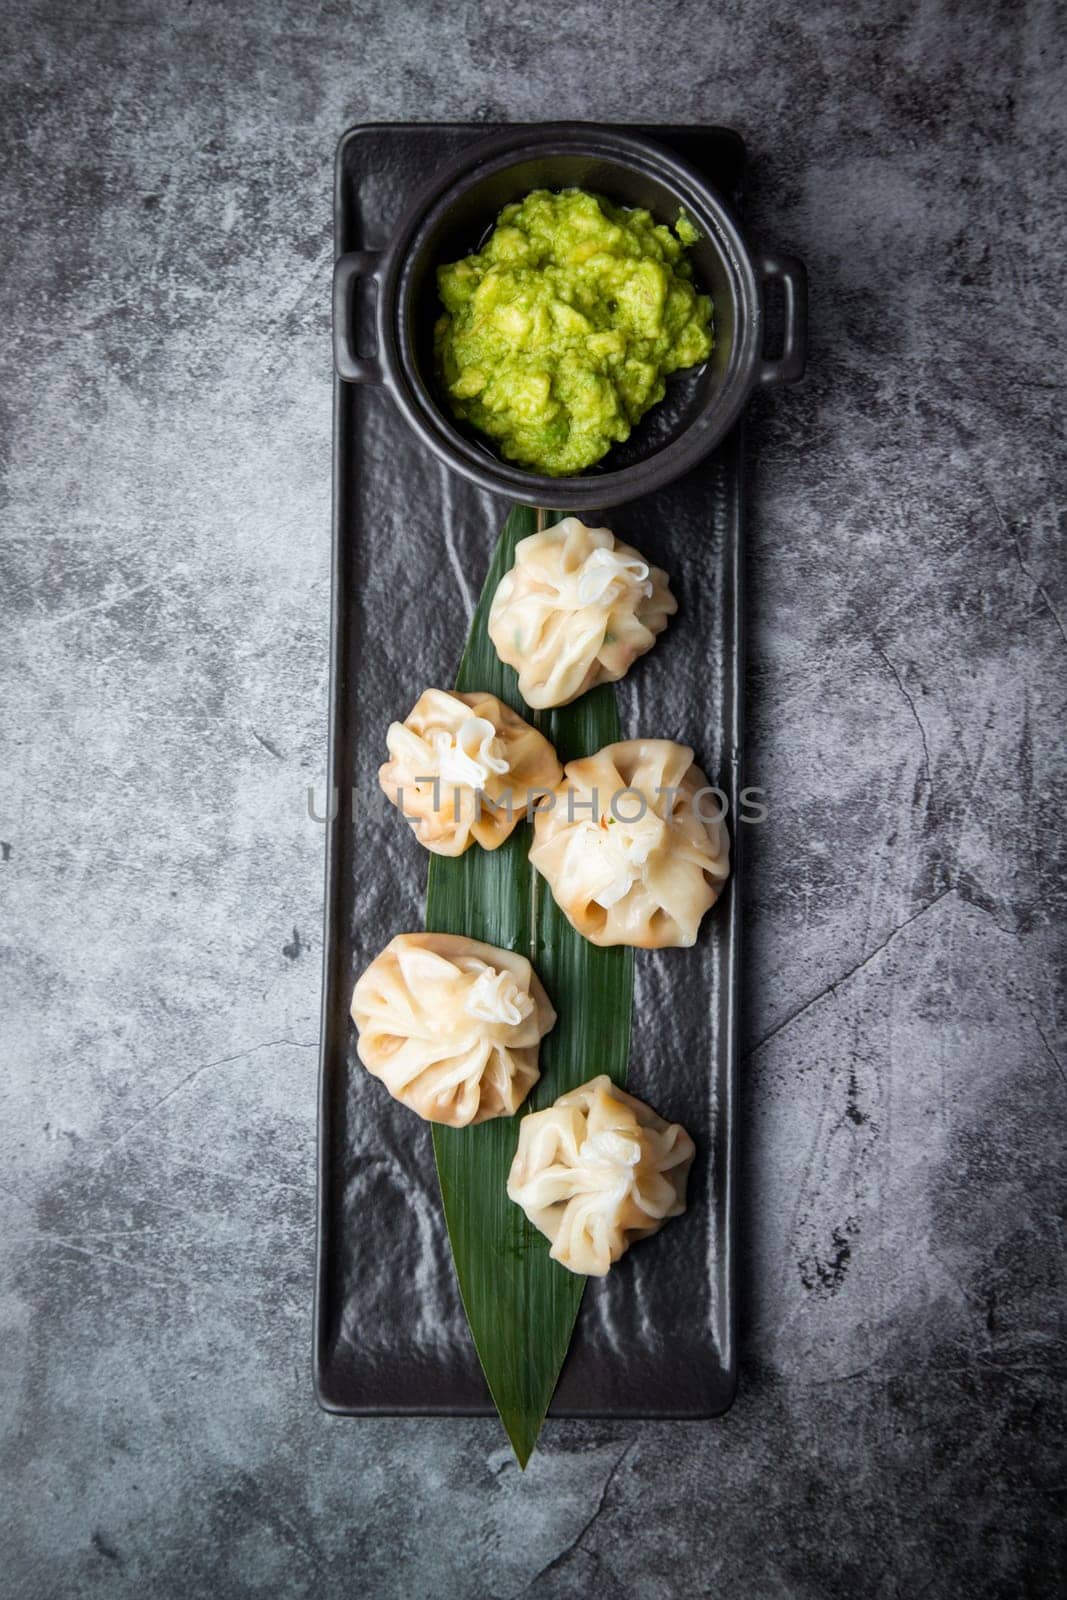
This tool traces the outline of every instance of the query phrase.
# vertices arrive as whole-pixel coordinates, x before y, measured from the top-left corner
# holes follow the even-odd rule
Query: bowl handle
[[[335,261],[333,280],[333,336],[334,362],[337,374],[343,381],[361,384],[379,384],[383,379],[377,352],[372,356],[361,356],[356,349],[355,291],[359,280],[367,279],[375,285],[376,294],[380,294],[381,252],[362,250],[344,254]]]
[[[759,382],[765,386],[795,382],[803,376],[806,360],[807,330],[807,274],[803,263],[795,257],[777,253],[764,253],[759,256],[756,263],[762,295],[768,282],[776,280],[781,283],[784,295],[784,329],[781,353],[776,359],[763,359],[759,372]]]

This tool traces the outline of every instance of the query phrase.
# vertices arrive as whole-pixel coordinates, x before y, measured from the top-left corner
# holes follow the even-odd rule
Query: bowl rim
[[[582,123],[552,123],[533,129],[504,130],[464,152],[436,174],[402,218],[383,261],[378,307],[379,353],[395,401],[418,436],[445,463],[482,488],[528,504],[570,511],[611,506],[661,487],[683,475],[715,447],[739,415],[757,382],[762,341],[762,303],[751,253],[722,195],[689,163],[647,136]],[[458,431],[417,370],[406,311],[421,250],[452,207],[470,187],[533,156],[574,155],[604,159],[656,179],[675,194],[698,228],[707,229],[714,237],[732,279],[738,329],[725,382],[675,438],[636,463],[590,475],[552,477],[490,456]]]

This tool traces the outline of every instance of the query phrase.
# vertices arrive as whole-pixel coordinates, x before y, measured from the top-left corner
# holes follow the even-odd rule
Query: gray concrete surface
[[[1001,1596],[1053,1594],[1062,1575],[1062,1330],[1057,1177],[1065,1086],[1059,978],[1064,618],[1055,454],[1062,415],[1063,37],[1054,4],[663,5],[223,4],[8,4],[2,18],[3,699],[0,774],[0,1183],[0,1591],[23,1600],[57,1596],[675,1597]],[[322,838],[303,802],[323,773],[328,625],[330,164],[336,135],[356,119],[465,118],[721,119],[743,131],[754,155],[752,235],[805,256],[812,277],[812,369],[804,387],[756,406],[752,430],[750,776],[770,790],[772,822],[749,839],[743,1379],[735,1410],[718,1425],[553,1425],[522,1479],[494,1422],[339,1422],[315,1410],[308,1374]]]

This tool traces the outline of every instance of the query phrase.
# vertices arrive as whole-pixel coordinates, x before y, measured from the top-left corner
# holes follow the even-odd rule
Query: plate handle
[[[796,257],[778,253],[763,253],[756,259],[762,295],[769,281],[781,282],[784,296],[784,327],[781,354],[775,358],[762,360],[758,379],[763,386],[795,382],[802,377],[805,369],[807,345],[807,274],[803,263]]]
[[[376,295],[380,293],[381,252],[364,250],[346,253],[335,261],[333,279],[333,334],[334,362],[338,377],[347,382],[362,384],[377,384],[382,382],[382,372],[377,352],[372,356],[359,355],[356,346],[356,289],[360,280],[368,280],[374,284]]]

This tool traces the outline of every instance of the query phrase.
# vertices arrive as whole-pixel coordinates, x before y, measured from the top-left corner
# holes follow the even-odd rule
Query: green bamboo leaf
[[[529,864],[530,827],[523,822],[494,853],[474,847],[459,859],[431,858],[426,905],[426,929],[465,935],[529,955],[560,1018],[541,1048],[541,1078],[519,1117],[498,1119],[467,1129],[434,1128],[433,1139],[444,1208],[463,1303],[488,1386],[520,1465],[524,1468],[535,1445],[571,1339],[585,1281],[549,1259],[547,1240],[506,1196],[506,1183],[516,1148],[521,1114],[552,1104],[558,1096],[602,1071],[624,1085],[628,1063],[633,982],[633,952],[628,948],[598,949],[573,930]],[[491,562],[457,676],[456,689],[490,691],[542,729],[563,762],[588,754],[621,737],[613,687],[600,686],[569,707],[533,714],[519,695],[516,672],[498,659],[486,629],[496,584],[513,563],[516,543],[536,530],[537,512],[517,506],[508,517]]]

